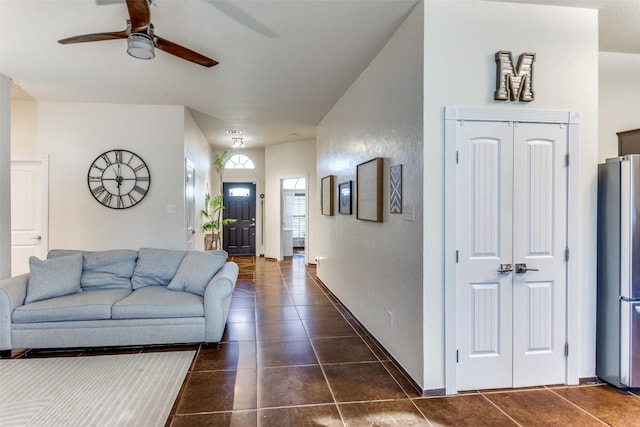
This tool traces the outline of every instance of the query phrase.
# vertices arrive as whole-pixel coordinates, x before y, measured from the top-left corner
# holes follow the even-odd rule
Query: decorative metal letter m
[[[513,55],[511,51],[500,51],[495,54],[495,60],[497,64],[497,78],[496,89],[494,97],[495,100],[518,100],[526,102],[534,101],[535,97],[533,89],[533,65],[535,61],[535,53],[523,53],[519,58],[517,67],[514,67]]]

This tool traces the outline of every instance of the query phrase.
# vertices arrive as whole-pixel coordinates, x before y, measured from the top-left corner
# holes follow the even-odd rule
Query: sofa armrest
[[[11,330],[12,314],[14,309],[24,304],[26,296],[29,277],[29,273],[5,279],[0,281],[0,350],[8,350],[12,349],[11,336]]]
[[[231,302],[232,296],[237,280],[239,269],[236,263],[232,262],[227,262],[214,276],[210,281],[205,290],[204,299],[205,327],[205,342],[219,342],[222,337]]]

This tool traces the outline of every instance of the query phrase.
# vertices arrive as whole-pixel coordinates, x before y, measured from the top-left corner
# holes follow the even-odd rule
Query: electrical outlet
[[[389,327],[393,328],[394,326],[394,317],[393,312],[389,311],[388,312],[388,319]]]

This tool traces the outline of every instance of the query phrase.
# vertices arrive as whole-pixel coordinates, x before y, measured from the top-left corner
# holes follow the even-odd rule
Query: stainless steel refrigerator
[[[598,240],[596,373],[599,378],[617,387],[624,388],[640,388],[640,155],[629,155],[623,157],[613,158],[598,166]]]

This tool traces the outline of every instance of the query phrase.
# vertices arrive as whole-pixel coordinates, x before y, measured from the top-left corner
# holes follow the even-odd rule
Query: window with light
[[[251,158],[243,154],[233,154],[225,163],[225,169],[255,169],[255,165]]]

